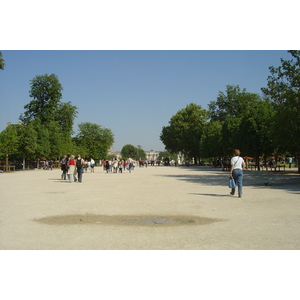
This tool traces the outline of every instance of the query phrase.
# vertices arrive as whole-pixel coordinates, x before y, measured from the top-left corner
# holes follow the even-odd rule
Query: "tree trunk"
[[[198,165],[197,161],[197,157],[192,158],[194,159],[194,165],[197,166]]]
[[[260,171],[260,166],[259,159],[259,155],[255,157],[255,162],[256,160],[255,164],[257,165],[257,170]]]
[[[26,163],[25,157],[23,157],[23,171],[25,171],[26,167],[25,163]]]

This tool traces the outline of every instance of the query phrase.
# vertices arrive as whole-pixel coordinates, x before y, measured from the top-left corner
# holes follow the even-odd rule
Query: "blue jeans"
[[[78,177],[78,182],[82,182],[83,167],[77,169]]]
[[[238,195],[242,195],[242,189],[243,175],[243,171],[240,169],[234,169],[232,173],[232,175],[235,181],[236,185],[238,188]],[[235,188],[232,188],[232,189],[231,193],[234,194],[235,192]]]

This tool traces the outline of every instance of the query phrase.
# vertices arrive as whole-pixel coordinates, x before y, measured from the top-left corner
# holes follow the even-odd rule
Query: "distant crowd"
[[[118,159],[116,158],[112,160],[108,159],[104,159],[102,162],[103,170],[107,172],[108,174],[109,172],[116,173],[121,173],[127,169],[130,173],[137,165],[140,167],[147,167],[148,165],[155,166],[155,165],[160,166],[161,162],[162,161],[156,160],[157,161],[151,160],[142,160],[136,161],[130,158],[128,160]]]
[[[67,176],[70,183],[79,181],[77,182],[81,183],[82,181],[82,174],[89,171],[93,173],[94,172],[95,162],[92,158],[91,158],[87,160],[82,159],[80,154],[79,153],[77,157],[76,160],[74,155],[70,155],[68,158],[66,154],[61,161],[61,168],[62,172],[61,179],[63,180],[67,180]]]
[[[60,163],[62,172],[61,177],[62,180],[69,180],[70,183],[75,182],[82,183],[82,177],[83,173],[89,172],[94,173],[95,162],[93,158],[87,159],[83,159],[79,153],[76,159],[73,154],[69,156],[69,157],[65,154]],[[155,165],[160,166],[161,162],[160,160],[142,160],[136,161],[131,158],[126,159],[128,160],[114,158],[116,159],[105,159],[100,163],[102,163],[103,171],[107,173],[122,173],[127,170],[130,174],[136,166],[142,167],[155,166]],[[172,166],[176,166],[178,164],[174,160],[168,161],[168,165]],[[49,163],[49,167],[44,169],[50,169],[50,161]],[[51,170],[53,165],[51,164]]]
[[[273,157],[269,157],[266,159],[262,158],[264,157],[259,157],[259,164],[261,167],[266,166],[273,168],[276,168],[278,165],[283,164],[288,164],[290,169],[292,165],[292,163],[296,164],[297,163],[295,157],[292,157],[278,156],[276,160],[274,156]],[[223,171],[225,170],[229,170],[230,168],[231,157],[222,157],[218,159],[216,159],[212,162],[212,166],[216,168],[221,167]],[[243,157],[244,160],[245,158],[246,167],[256,165],[255,159],[251,157]]]
[[[105,158],[102,162],[103,170],[107,172],[106,173],[112,172],[113,173],[117,173],[117,172],[121,173],[126,170],[126,167],[128,170],[130,174],[136,165],[136,161],[130,158],[127,159],[129,160],[118,160],[116,157],[114,160],[106,159]]]

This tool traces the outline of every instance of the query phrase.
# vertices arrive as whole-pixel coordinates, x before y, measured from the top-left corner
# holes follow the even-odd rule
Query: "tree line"
[[[267,79],[267,87],[261,88],[262,95],[247,92],[245,88],[241,89],[238,85],[227,85],[225,92],[220,91],[216,100],[209,103],[208,109],[204,109],[199,105],[192,103],[177,112],[169,121],[169,125],[162,128],[160,138],[167,150],[173,153],[182,153],[187,158],[193,159],[197,162],[202,158],[217,158],[231,155],[234,148],[240,149],[243,154],[255,158],[258,165],[259,157],[277,156],[282,155],[298,157],[298,172],[300,173],[299,157],[300,153],[300,50],[289,50],[292,57],[289,61],[281,59],[281,67],[269,67],[270,74]]]
[[[0,155],[2,158],[6,157],[6,165],[8,165],[8,159],[19,160],[23,160],[23,168],[25,168],[26,161],[37,160],[42,158],[57,160],[65,154],[80,153],[82,157],[97,159],[102,159],[106,157],[109,149],[112,145],[114,141],[114,136],[111,130],[90,122],[83,122],[78,125],[79,129],[78,134],[74,136],[73,128],[74,120],[78,113],[78,108],[69,102],[61,102],[63,88],[55,74],[35,76],[30,82],[30,88],[29,95],[32,100],[24,106],[24,112],[19,116],[20,121],[19,124],[10,124],[0,133]],[[3,60],[1,65],[4,66]]]

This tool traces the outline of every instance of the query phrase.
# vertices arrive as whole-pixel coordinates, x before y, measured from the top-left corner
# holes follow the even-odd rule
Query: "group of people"
[[[161,161],[159,160],[139,160],[139,167],[145,167],[143,166],[147,167],[148,165],[153,166],[155,166],[155,164],[158,166],[160,166]]]
[[[43,168],[45,170],[52,170],[53,168],[54,163],[53,160],[48,161],[48,160],[44,161],[41,161],[41,168]]]
[[[116,173],[118,172],[121,173],[126,170],[126,167],[128,170],[130,174],[134,168],[136,163],[133,159],[129,158],[127,159],[129,160],[118,160],[116,157],[114,160],[106,159],[104,159],[102,163],[103,166],[103,170],[107,173],[111,172]]]
[[[79,153],[76,159],[74,155],[70,155],[69,159],[66,154],[61,161],[61,168],[62,172],[61,179],[65,180],[69,179],[70,183],[77,181],[81,183],[82,181],[82,175],[85,168],[86,172],[89,168],[93,173],[94,171],[95,162],[92,158],[89,160],[84,160]],[[237,186],[238,192],[238,197],[242,198],[242,191],[243,171],[245,167],[244,159],[240,155],[240,149],[234,149],[234,155],[231,159],[230,164],[230,176],[235,180],[236,187],[232,188],[230,194],[234,195]],[[102,163],[103,163],[103,170],[107,173],[111,172],[116,173],[118,172],[121,173],[127,168],[130,174],[134,168],[136,163],[133,159],[129,158],[126,160],[118,160],[116,157],[114,160],[110,160],[104,159]]]
[[[94,172],[95,161],[91,158],[90,160],[86,160],[86,162],[83,158],[82,159],[80,154],[79,153],[77,157],[76,160],[74,155],[70,155],[68,158],[66,154],[61,161],[61,168],[62,172],[61,179],[63,180],[67,180],[67,175],[70,182],[70,183],[79,181],[78,182],[82,183],[82,175],[85,169],[86,173],[89,168],[91,172]]]

